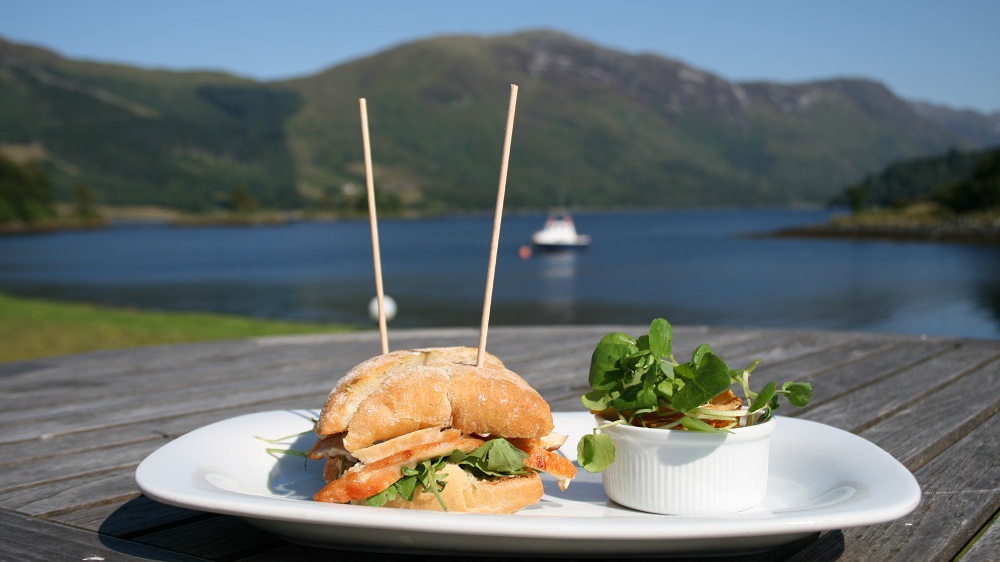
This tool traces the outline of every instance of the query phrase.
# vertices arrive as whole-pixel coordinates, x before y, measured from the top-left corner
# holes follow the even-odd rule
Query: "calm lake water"
[[[783,239],[750,236],[784,227],[825,221],[830,211],[760,210],[586,213],[575,215],[578,231],[593,236],[593,246],[584,252],[519,258],[517,251],[544,222],[543,214],[512,214],[504,217],[491,318],[493,324],[644,323],[659,315],[676,324],[816,328],[1000,338],[1000,248],[965,245],[839,240]],[[374,290],[368,223],[364,220],[253,228],[180,228],[158,225],[124,225],[101,231],[0,237],[0,291],[17,295],[153,309],[210,311],[286,319],[371,324],[366,311]],[[391,326],[479,326],[492,224],[492,215],[379,222],[385,291],[397,301],[400,311]]]

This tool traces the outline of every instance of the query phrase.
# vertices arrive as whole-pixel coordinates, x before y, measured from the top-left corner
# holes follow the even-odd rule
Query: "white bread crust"
[[[521,378],[507,369],[488,365],[481,367],[459,364],[415,366],[383,378],[381,385],[360,403],[349,424],[343,442],[346,449],[352,452],[395,437],[429,427],[456,428],[466,435],[497,436],[512,438],[539,438],[549,434],[554,428],[550,408],[542,397]]]
[[[466,347],[443,347],[406,350],[400,350],[371,358],[355,366],[341,379],[328,396],[316,426],[316,432],[321,438],[346,431],[361,402],[377,390],[385,379],[399,372],[408,370],[415,366],[459,363],[474,365],[477,359],[478,349]],[[502,362],[493,355],[487,354],[484,362],[489,365],[503,366]]]

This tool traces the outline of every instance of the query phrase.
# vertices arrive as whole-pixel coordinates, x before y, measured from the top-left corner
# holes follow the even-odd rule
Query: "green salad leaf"
[[[614,442],[600,430],[613,424],[624,423],[640,426],[706,432],[727,432],[743,420],[746,425],[768,421],[779,406],[779,398],[784,397],[792,406],[802,407],[811,401],[811,384],[804,382],[768,383],[757,393],[749,387],[749,374],[761,363],[758,359],[741,369],[732,369],[706,344],[701,344],[691,353],[691,360],[681,363],[673,356],[672,327],[664,318],[657,318],[651,322],[648,333],[637,338],[620,332],[610,332],[599,341],[592,355],[589,376],[590,390],[580,398],[584,406],[609,418],[610,423],[596,428],[592,435],[584,436],[578,444],[578,462],[586,470],[598,473],[614,461]],[[738,409],[713,405],[712,400],[735,386],[742,390],[744,407]]]
[[[492,477],[515,476],[531,473],[531,469],[524,466],[524,462],[528,455],[503,438],[495,438],[487,441],[478,448],[468,453],[456,450],[447,455],[424,461],[413,467],[405,467],[401,468],[402,478],[381,492],[366,499],[366,505],[380,507],[399,497],[409,501],[413,500],[418,484],[424,490],[434,494],[443,511],[447,511],[447,507],[440,493],[446,486],[445,476],[442,472],[446,464],[456,464],[477,478],[483,479]]]
[[[366,499],[366,505],[377,507],[383,506],[388,502],[401,497],[408,501],[413,501],[418,484],[426,491],[433,493],[443,510],[447,511],[447,507],[440,493],[446,485],[444,474],[439,474],[447,462],[444,456],[424,461],[412,467],[401,467],[402,478],[381,492]]]
[[[487,441],[477,449],[469,453],[463,453],[457,450],[447,457],[447,461],[458,465],[477,478],[481,478],[522,475],[530,473],[531,469],[525,467],[524,462],[528,455],[503,438],[496,438]]]
[[[590,472],[600,472],[607,468],[615,459],[616,452],[613,441],[608,434],[599,433],[595,430],[592,434],[583,436],[578,443],[577,450],[577,463],[586,470]]]
[[[672,408],[682,412],[688,412],[711,400],[715,397],[729,388],[733,383],[727,365],[713,353],[708,352],[699,357],[698,363],[683,366],[682,370],[685,374],[685,385],[674,392],[670,401]]]

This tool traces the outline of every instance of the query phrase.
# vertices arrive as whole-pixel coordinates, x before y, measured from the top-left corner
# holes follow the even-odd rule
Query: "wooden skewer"
[[[478,352],[477,357],[477,367],[483,367],[485,359],[487,336],[491,306],[497,254],[501,224],[509,157],[514,120],[518,88],[516,84],[511,84],[511,89],[507,122],[503,150],[494,221],[482,317]]]
[[[389,353],[384,298],[376,210],[371,153],[368,125],[366,99],[361,97],[359,101],[364,151],[364,160],[366,175],[367,194],[372,244],[378,311],[378,321],[380,334],[382,355]]]

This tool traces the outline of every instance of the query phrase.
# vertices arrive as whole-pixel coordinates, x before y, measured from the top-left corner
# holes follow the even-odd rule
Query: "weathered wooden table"
[[[142,459],[171,439],[204,425],[240,414],[281,408],[318,408],[335,381],[353,365],[378,352],[377,333],[369,332],[146,348],[0,365],[0,560],[271,560],[353,558],[356,554],[295,546],[232,517],[166,506],[139,495],[133,472]],[[784,412],[854,432],[885,449],[916,475],[924,496],[914,513],[891,523],[824,532],[743,560],[946,560],[962,554],[969,560],[1000,559],[1000,525],[996,522],[1000,497],[1000,342],[855,333],[677,327],[674,348],[681,354],[706,341],[733,364],[761,357],[768,379],[812,381],[815,399],[808,408]],[[578,410],[592,348],[611,329],[644,334],[645,327],[591,326],[583,327],[492,327],[489,349],[534,385],[556,410]],[[392,349],[477,344],[477,329],[390,331]],[[403,552],[389,559],[411,559]]]

